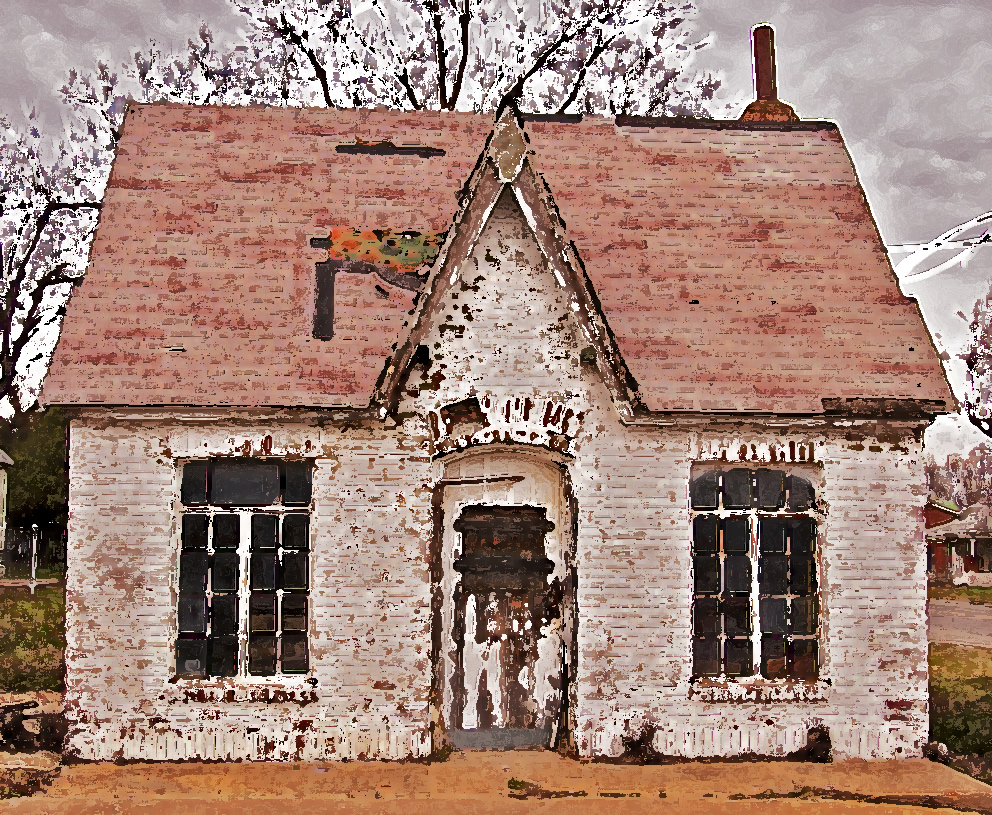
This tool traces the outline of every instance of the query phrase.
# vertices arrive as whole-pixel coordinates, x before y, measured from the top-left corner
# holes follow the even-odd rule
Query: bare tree
[[[971,324],[971,344],[965,359],[967,367],[965,390],[962,409],[969,420],[987,436],[992,437],[992,288],[986,296],[977,302],[974,309],[974,318]]]
[[[351,107],[382,105],[402,109],[426,109],[498,111],[510,103],[527,112],[563,113],[570,112],[706,114],[704,103],[719,85],[711,75],[693,76],[688,70],[692,53],[707,44],[692,39],[690,20],[695,10],[691,2],[668,3],[663,0],[584,0],[523,0],[513,5],[495,0],[369,0],[361,4],[344,0],[231,0],[266,35],[300,58],[293,64],[297,89],[304,103]]]

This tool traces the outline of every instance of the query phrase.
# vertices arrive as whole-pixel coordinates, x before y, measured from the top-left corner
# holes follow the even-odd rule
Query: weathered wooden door
[[[455,727],[462,731],[461,745],[505,747],[545,743],[550,733],[549,712],[540,708],[534,696],[542,650],[559,648],[560,638],[548,635],[562,619],[562,592],[559,579],[548,580],[555,566],[545,553],[545,535],[555,528],[543,506],[466,506],[453,526],[462,536],[462,554],[453,564],[460,577],[455,592],[453,633],[457,649],[456,686],[460,689],[455,706]]]

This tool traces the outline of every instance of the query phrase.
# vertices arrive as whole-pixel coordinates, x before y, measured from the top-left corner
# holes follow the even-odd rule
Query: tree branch
[[[448,110],[454,110],[460,95],[467,67],[469,50],[469,28],[471,20],[470,0],[464,0],[464,4],[459,15],[459,19],[461,46],[461,54],[454,81]]]
[[[280,18],[279,23],[268,17],[264,21],[271,31],[300,50],[308,60],[320,85],[326,106],[333,107],[327,74],[326,70],[317,58],[316,51],[305,44],[304,38],[287,20],[284,12],[280,12]]]
[[[426,7],[430,12],[432,25],[434,30],[435,52],[437,64],[438,78],[439,108],[444,109],[450,109],[447,94],[447,66],[446,62],[447,50],[444,44],[443,35],[443,22],[440,15],[440,9],[438,0],[427,0]]]
[[[597,37],[597,43],[591,50],[589,55],[584,59],[571,91],[568,96],[558,109],[557,113],[563,114],[570,105],[574,103],[585,81],[589,68],[615,40],[619,34],[615,34],[608,38],[603,38],[601,31]]]
[[[13,337],[15,315],[20,297],[24,296],[24,286],[30,265],[45,230],[55,214],[61,212],[99,211],[103,207],[101,202],[71,202],[49,201],[37,217],[28,245],[20,255],[8,249],[7,260],[12,268],[0,318],[0,397],[0,401],[13,395],[17,368],[24,347],[36,328],[40,318],[38,314],[46,291],[50,286],[44,284],[46,277],[50,277],[52,286],[71,281],[62,279],[64,270],[57,267],[41,277],[31,291],[27,313],[21,321],[21,331],[17,338]]]

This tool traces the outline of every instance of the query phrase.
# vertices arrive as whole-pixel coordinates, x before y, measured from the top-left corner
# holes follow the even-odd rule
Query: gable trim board
[[[928,734],[921,430],[952,398],[915,306],[899,295],[884,257],[850,248],[875,243],[829,129],[633,125],[594,118],[563,122],[503,117],[494,129],[471,114],[419,116],[382,111],[218,111],[140,106],[114,175],[87,282],[74,294],[44,399],[71,407],[67,684],[71,753],[84,758],[346,759],[424,757],[465,736],[454,722],[538,721],[558,744],[581,756],[612,757],[645,740],[659,753],[693,757],[749,753],[781,755],[803,748],[810,730],[827,729],[837,757],[919,756]],[[694,543],[688,479],[698,466],[817,474],[818,679],[694,678]],[[312,465],[307,594],[307,673],[252,678],[247,650],[236,677],[180,678],[175,644],[214,609],[182,604],[191,591],[183,563],[210,564],[220,550],[182,531],[221,515],[284,517],[275,492],[260,508],[185,503],[181,484],[186,463],[235,459]],[[523,507],[555,525],[544,542],[561,598],[548,600],[537,653],[509,662],[485,631],[504,624],[516,649],[523,595],[500,607],[459,595],[457,522],[466,509]],[[418,298],[392,288],[378,298],[369,275],[339,273],[342,323],[330,341],[312,339],[314,253],[307,246],[355,213],[353,227],[447,231]],[[795,271],[793,228],[826,236],[815,260],[835,305],[843,262],[852,261],[852,280],[872,280],[845,324],[825,325],[820,309],[802,316],[817,343],[763,312],[753,319],[745,307],[792,268],[791,309],[822,281]],[[918,342],[922,361],[887,370],[884,347],[853,392],[839,385],[840,362],[819,348],[852,349],[872,333]],[[273,546],[240,541],[241,603],[272,592],[250,564],[271,561]],[[120,222],[159,200],[170,212],[152,248]],[[187,367],[154,371],[151,341],[174,343],[182,331]],[[510,700],[508,665],[562,694]],[[339,152],[336,145],[388,142],[418,146],[419,153]],[[772,223],[770,214],[815,195],[824,212]],[[162,144],[182,161],[186,188],[172,197],[161,192],[176,180],[158,152]],[[695,285],[712,281],[706,319],[686,322]],[[281,636],[243,618],[240,648]],[[832,211],[817,172],[848,180]],[[755,599],[750,638],[759,666],[764,633]],[[739,384],[752,370],[759,385],[729,408]],[[673,348],[685,345],[651,367],[646,349]],[[423,344],[441,361],[432,371],[415,353]],[[819,364],[829,381],[813,392],[808,374]],[[168,273],[142,267],[141,258],[168,259]],[[711,185],[684,195],[679,186],[698,176]],[[759,582],[759,541],[751,541],[752,577]],[[307,176],[291,169],[312,149]],[[758,154],[775,159],[768,174],[754,163]],[[747,195],[758,196],[754,214],[740,212]],[[769,188],[785,197],[770,204],[757,194]],[[454,312],[473,315],[460,326],[446,324]],[[767,345],[766,336],[789,339],[785,350]],[[213,221],[194,208],[213,199]],[[111,280],[124,294],[108,300]]]

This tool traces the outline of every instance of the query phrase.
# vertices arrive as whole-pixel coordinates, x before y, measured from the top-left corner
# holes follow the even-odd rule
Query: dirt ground
[[[902,813],[969,812],[992,813],[992,788],[946,767],[923,760],[813,764],[786,762],[700,762],[655,766],[632,766],[574,761],[546,751],[487,752],[456,753],[448,762],[430,764],[361,762],[316,764],[243,763],[184,764],[180,763],[80,764],[64,767],[49,789],[29,797],[3,801],[3,810],[14,813],[50,813],[54,815],[96,815],[100,813],[181,813],[246,815],[288,813],[299,815],[306,809],[322,812],[446,813],[577,812],[795,813],[800,812]]]

